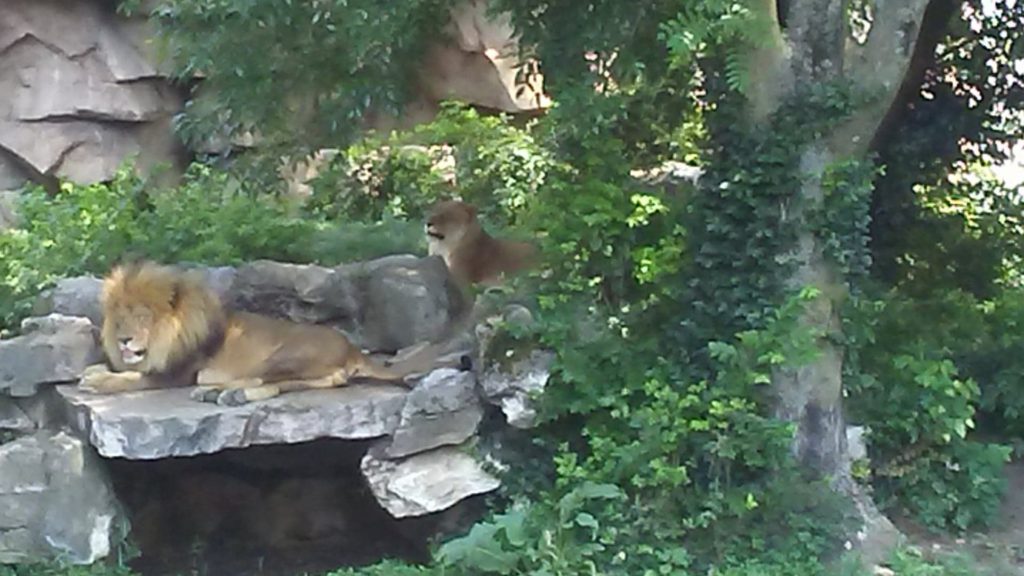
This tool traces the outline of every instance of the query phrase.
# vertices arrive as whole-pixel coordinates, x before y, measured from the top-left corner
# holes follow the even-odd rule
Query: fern
[[[726,56],[724,69],[727,86],[732,90],[746,95],[749,84],[750,74],[750,60],[736,53],[731,53]]]
[[[749,87],[750,65],[746,54],[757,48],[767,46],[773,38],[772,21],[767,15],[754,11],[742,3],[713,0],[680,11],[676,17],[662,24],[660,28],[659,39],[665,44],[670,56],[670,67],[674,69],[690,67],[695,59],[701,56],[713,47],[725,48],[726,53],[724,70],[727,84],[730,89],[745,94]]]

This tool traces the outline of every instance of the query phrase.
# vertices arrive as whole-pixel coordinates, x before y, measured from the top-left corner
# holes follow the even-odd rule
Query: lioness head
[[[146,262],[115,267],[105,280],[101,299],[104,317],[101,338],[104,350],[115,369],[145,372],[158,372],[167,368],[170,363],[194,351],[210,332],[212,323],[221,321],[219,302],[196,278],[172,268]]]
[[[428,238],[429,251],[430,255],[443,254],[459,244],[468,231],[478,226],[476,208],[468,203],[456,200],[447,200],[438,203],[433,207],[426,220],[425,231]]]

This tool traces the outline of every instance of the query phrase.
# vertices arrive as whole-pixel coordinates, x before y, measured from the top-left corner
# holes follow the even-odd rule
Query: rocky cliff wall
[[[163,163],[179,170],[188,153],[173,134],[171,120],[182,108],[186,94],[171,85],[152,49],[152,29],[143,17],[127,18],[114,13],[113,3],[105,0],[5,0],[0,3],[0,191],[16,189],[29,180],[52,183],[57,177],[85,184],[109,179],[123,160],[135,156],[140,167],[146,170]],[[508,21],[487,19],[483,0],[468,0],[453,9],[447,30],[452,40],[440,41],[425,55],[420,77],[421,92],[402,118],[368,118],[370,126],[386,128],[411,125],[432,117],[440,100],[451,98],[505,112],[522,112],[546,107],[548,103],[537,79],[522,92],[515,87],[516,47]],[[0,228],[11,220],[0,198]]]

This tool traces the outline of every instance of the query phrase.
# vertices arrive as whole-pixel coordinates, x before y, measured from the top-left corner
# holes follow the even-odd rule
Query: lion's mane
[[[226,323],[226,316],[217,294],[208,288],[198,272],[186,271],[150,262],[142,262],[116,266],[104,281],[101,299],[104,319],[101,334],[102,346],[113,368],[118,371],[135,370],[148,374],[170,374],[213,354],[222,341]],[[125,366],[118,350],[118,327],[126,325],[133,330],[146,330],[149,334],[146,356],[141,365],[134,367]]]

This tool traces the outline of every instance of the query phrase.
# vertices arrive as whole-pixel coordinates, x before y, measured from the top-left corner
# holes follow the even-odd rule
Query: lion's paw
[[[94,394],[109,394],[117,392],[122,389],[121,382],[121,378],[115,373],[105,370],[96,369],[94,370],[87,370],[82,376],[78,384],[78,388],[86,392]]]
[[[221,392],[221,390],[217,388],[200,386],[193,389],[190,393],[190,399],[200,402],[213,403],[217,402],[218,397]]]
[[[249,403],[249,399],[246,393],[246,389],[241,388],[229,389],[220,393],[216,400],[218,405],[231,407],[240,406]]]
[[[110,371],[107,365],[102,363],[94,364],[88,366],[83,370],[82,375],[83,378],[91,375],[109,373]]]

